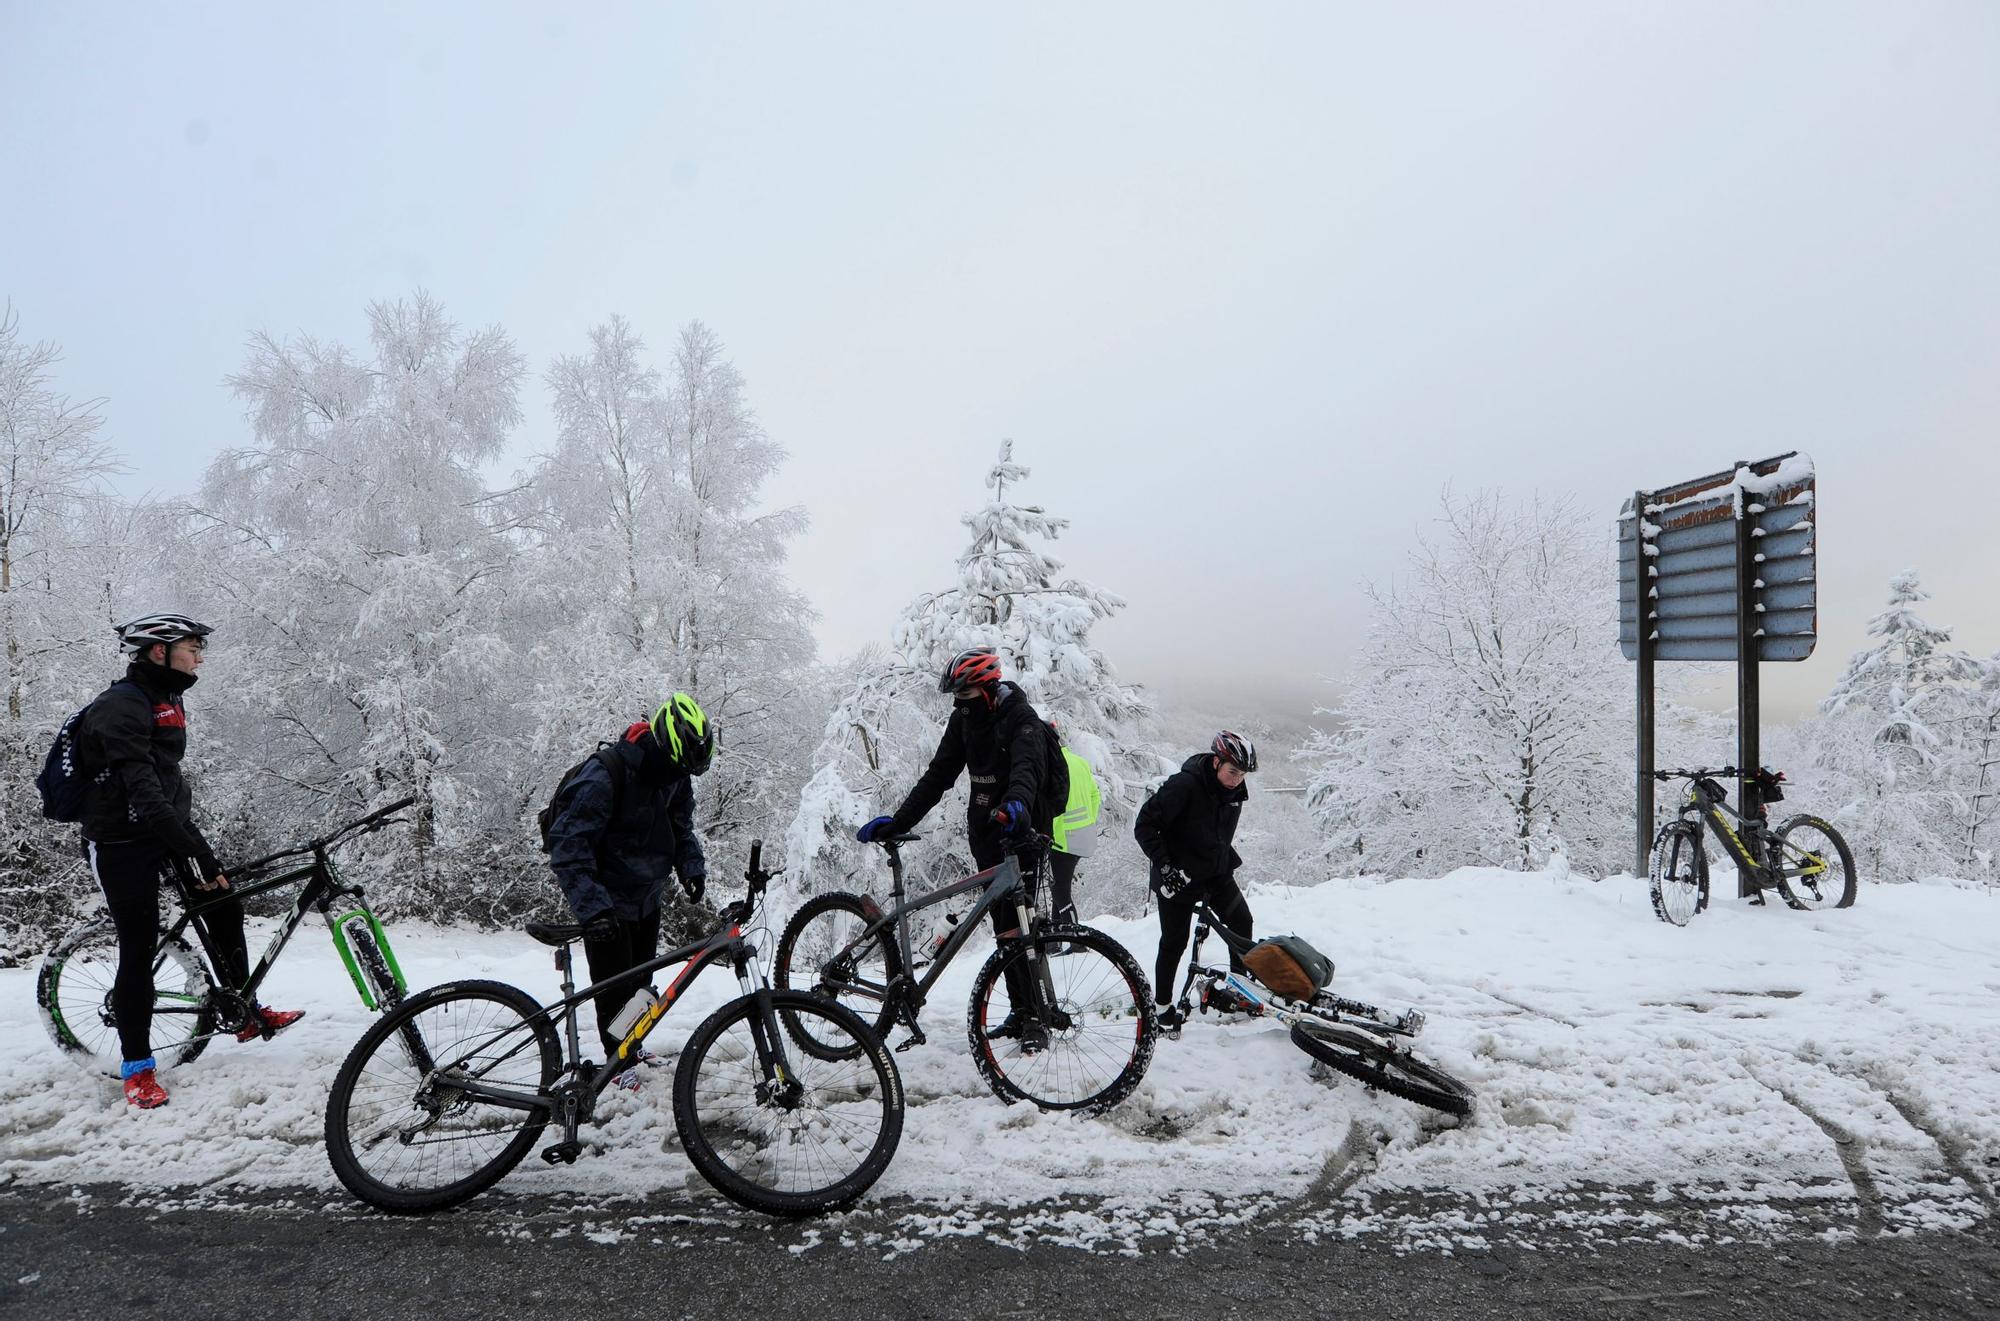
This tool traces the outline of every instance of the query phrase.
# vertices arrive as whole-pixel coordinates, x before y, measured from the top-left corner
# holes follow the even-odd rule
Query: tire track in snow
[[[1927,1105],[1909,1088],[1906,1076],[1899,1086],[1892,1076],[1894,1071],[1887,1063],[1877,1062],[1858,1070],[1834,1070],[1862,1083],[1884,1097],[1910,1127],[1921,1133],[1936,1145],[1947,1171],[1972,1192],[1990,1217],[2000,1216],[2000,1196],[1973,1163],[1971,1144],[1939,1123]]]
[[[1764,1076],[1746,1057],[1739,1061],[1754,1080],[1779,1096],[1822,1131],[1832,1144],[1844,1171],[1855,1191],[1857,1231],[1863,1239],[1872,1239],[1882,1234],[1886,1223],[1882,1193],[1866,1160],[1867,1141],[1844,1126],[1810,1106],[1794,1090]]]

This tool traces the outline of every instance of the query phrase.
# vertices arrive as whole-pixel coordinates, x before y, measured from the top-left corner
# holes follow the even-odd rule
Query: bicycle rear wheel
[[[1099,1111],[1118,1104],[1136,1088],[1150,1063],[1157,1040],[1148,981],[1131,955],[1110,936],[1085,926],[1056,927],[1027,938],[1003,941],[976,975],[968,1018],[968,1032],[976,1067],[1002,1101],[1026,1100],[1045,1110]],[[1045,968],[1054,997],[1043,1024],[1035,985],[1039,968]]]
[[[418,1213],[442,1209],[472,1197],[506,1175],[529,1150],[547,1122],[549,1111],[511,1109],[480,1100],[451,1083],[454,1076],[529,1095],[547,1092],[562,1066],[557,1030],[530,995],[508,984],[467,980],[421,991],[378,1019],[351,1050],[336,1076],[326,1108],[326,1138],[330,1163],[343,1184],[360,1199],[390,1213]]]
[[[746,1207],[773,1215],[798,1216],[840,1209],[857,1200],[884,1172],[900,1140],[905,1105],[899,1071],[879,1037],[859,1015],[821,996],[781,991],[771,993],[772,1017],[764,1020],[755,994],[731,1002],[699,1024],[679,1057],[673,1091],[674,1116],[684,1149],[697,1170],[720,1192]],[[836,1059],[790,1056],[787,1069],[775,1068],[773,1028],[780,1017],[796,1041],[799,1024],[811,1040],[836,1047]]]
[[[808,899],[787,922],[777,945],[772,981],[777,989],[810,992],[842,1004],[872,1025],[877,1035],[886,1035],[894,1021],[894,1010],[886,1002],[886,990],[902,969],[901,959],[886,929],[858,945],[854,944],[869,924],[860,896],[842,892],[830,892]],[[821,1019],[783,1011],[785,1029],[806,1053],[823,1061],[855,1057],[855,1046],[843,1031],[828,1041],[812,1036]]]
[[[67,934],[44,958],[37,973],[36,1006],[50,1038],[70,1060],[89,1071],[118,1078],[123,1055],[110,997],[119,962],[118,940],[112,920],[107,916],[86,923]],[[215,1028],[207,969],[193,948],[181,936],[166,937],[164,931],[153,961],[154,1011],[150,1032],[154,1058],[166,1066],[191,1064],[206,1047]]]
[[[1805,910],[1851,907],[1856,897],[1857,879],[1852,854],[1846,841],[1827,821],[1807,814],[1789,818],[1775,833],[1775,864],[1781,896],[1791,908]],[[1804,868],[1807,874],[1792,874]]]
[[[1317,1019],[1303,1018],[1294,1023],[1291,1032],[1292,1041],[1315,1059],[1369,1086],[1412,1102],[1455,1115],[1468,1114],[1472,1105],[1472,1093],[1464,1083],[1410,1052],[1396,1048],[1366,1032]]]
[[[1699,827],[1685,821],[1673,821],[1662,827],[1657,836],[1652,854],[1649,883],[1652,904],[1658,919],[1677,926],[1685,926],[1708,905],[1709,879],[1705,851]]]

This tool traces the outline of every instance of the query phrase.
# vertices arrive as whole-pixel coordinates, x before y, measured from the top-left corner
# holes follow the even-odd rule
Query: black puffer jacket
[[[88,765],[101,768],[86,789],[81,820],[84,839],[99,843],[152,843],[163,853],[194,859],[206,881],[221,872],[214,853],[192,820],[192,794],[179,768],[187,747],[187,722],[181,694],[194,684],[196,676],[140,660],[129,665],[125,679],[110,686],[86,709],[79,746]]]
[[[1155,868],[1172,864],[1194,881],[1202,882],[1233,873],[1242,863],[1232,843],[1248,792],[1245,786],[1227,790],[1216,777],[1211,753],[1200,753],[1191,757],[1157,789],[1140,810],[1135,825],[1135,838]]]
[[[705,856],[693,824],[694,792],[690,776],[676,768],[645,722],[633,725],[619,742],[590,759],[564,790],[564,799],[550,825],[548,852],[552,868],[576,919],[583,923],[609,913],[630,921],[646,917],[659,908],[666,882],[677,870],[684,883],[705,877]],[[618,760],[619,781],[615,791],[606,759]]]
[[[1008,800],[1027,804],[1036,830],[1049,834],[1054,818],[1067,804],[1045,802],[1042,787],[1046,778],[1046,739],[1040,717],[1017,684],[1001,682],[996,701],[990,708],[982,701],[957,702],[930,765],[891,818],[893,833],[909,832],[935,806],[963,772],[970,773],[971,789],[968,805],[968,839],[977,856],[984,856],[1002,838],[1002,830],[990,820],[993,811]]]

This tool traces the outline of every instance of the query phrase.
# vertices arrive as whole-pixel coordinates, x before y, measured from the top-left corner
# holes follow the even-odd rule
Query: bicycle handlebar
[[[1732,767],[1655,770],[1652,774],[1653,779],[1662,781],[1685,778],[1690,779],[1713,776],[1732,777],[1740,774],[1738,768]]]
[[[226,873],[240,877],[248,876],[282,859],[316,853],[354,833],[372,833],[394,823],[391,819],[395,813],[416,804],[417,798],[410,796],[391,804],[367,816],[346,824],[327,835],[303,846],[277,852],[253,861],[226,868]]]

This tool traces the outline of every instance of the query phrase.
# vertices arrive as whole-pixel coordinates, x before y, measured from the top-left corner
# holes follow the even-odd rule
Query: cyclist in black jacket
[[[1003,680],[999,658],[992,648],[975,648],[957,654],[942,671],[938,691],[953,693],[953,710],[929,767],[893,815],[878,816],[860,828],[857,836],[863,843],[904,833],[918,825],[964,772],[971,776],[966,836],[976,866],[985,870],[1012,853],[1030,885],[1038,876],[1044,848],[1037,836],[1050,834],[1054,818],[1067,804],[1045,802],[1047,739],[1043,722],[1019,686]],[[995,934],[1017,932],[1021,921],[1014,906],[1002,903],[992,910]],[[1019,1037],[1020,1015],[1012,1010],[992,1036]],[[1011,984],[1022,974],[1016,966],[1008,969],[1010,1000],[1017,1005],[1025,1002],[1025,987]]]
[[[1150,884],[1159,899],[1160,938],[1154,983],[1160,1026],[1171,1029],[1181,1026],[1181,1014],[1171,1006],[1173,986],[1197,905],[1205,900],[1224,924],[1246,938],[1252,934],[1252,915],[1233,875],[1242,862],[1232,843],[1246,797],[1245,776],[1258,768],[1253,744],[1226,730],[1217,733],[1208,752],[1192,756],[1156,790],[1139,811],[1134,835],[1151,864]],[[1240,974],[1246,969],[1232,950],[1231,967]],[[1223,1010],[1233,1007],[1227,999],[1210,1001]]]
[[[119,964],[110,998],[120,1034],[125,1097],[137,1108],[165,1105],[168,1096],[157,1080],[149,1042],[155,991],[151,967],[160,924],[161,876],[192,862],[199,892],[227,891],[229,883],[210,846],[192,820],[192,794],[180,771],[188,736],[183,694],[195,684],[211,628],[182,614],[147,615],[119,626],[116,633],[130,661],[125,677],[112,685],[86,708],[79,745],[86,764],[100,769],[86,787],[81,823],[86,855],[119,937]],[[238,987],[248,978],[248,963],[241,904],[226,895],[205,903],[201,915],[225,965],[215,970],[225,986]],[[272,1010],[252,1004],[252,1022],[237,1034],[241,1042],[269,1036],[299,1020],[301,1012]]]

